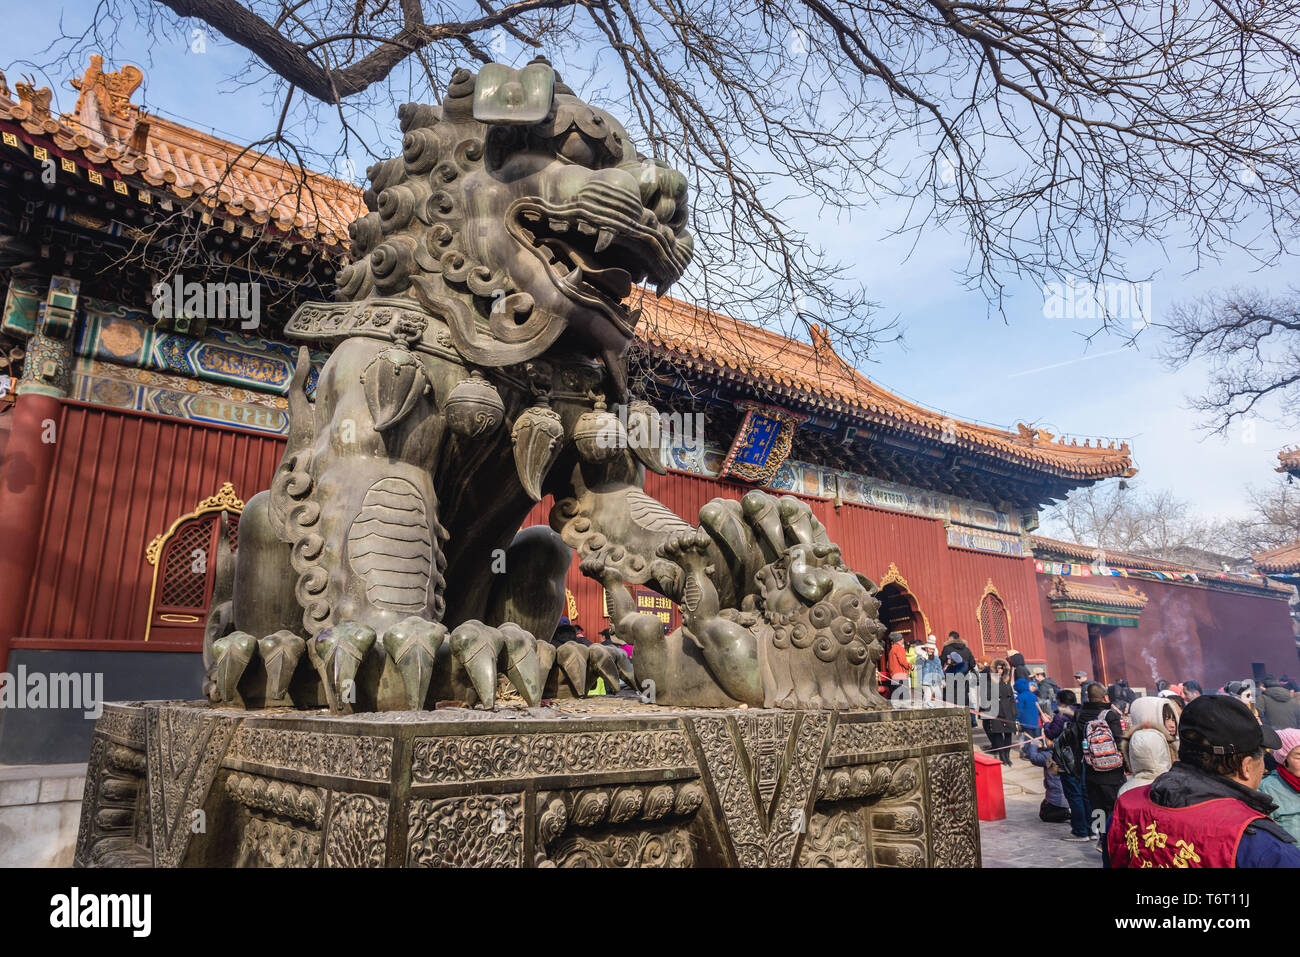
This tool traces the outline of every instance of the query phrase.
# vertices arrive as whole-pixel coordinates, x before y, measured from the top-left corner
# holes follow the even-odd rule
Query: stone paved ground
[[[1070,833],[1068,824],[1052,824],[1039,821],[1038,809],[1043,797],[1042,771],[1021,757],[1017,748],[1012,750],[1013,768],[1003,768],[1003,786],[1007,817],[1002,821],[980,823],[983,867],[1043,868],[1101,868],[1101,856],[1093,842],[1071,842],[1062,839]],[[982,731],[975,731],[975,746],[982,750],[989,744]]]

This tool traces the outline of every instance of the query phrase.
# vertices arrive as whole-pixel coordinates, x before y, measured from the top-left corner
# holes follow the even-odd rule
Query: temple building
[[[1254,568],[1274,581],[1294,587],[1300,584],[1300,539],[1256,553],[1252,557]],[[1293,482],[1300,473],[1300,447],[1282,449],[1278,454],[1279,465],[1274,468],[1276,472],[1286,474],[1288,483]],[[1297,648],[1300,652],[1300,601],[1292,601],[1293,630],[1296,637]]]
[[[360,189],[145,112],[130,101],[144,74],[130,65],[111,72],[94,56],[70,114],[53,112],[51,92],[0,81],[0,278],[6,282],[0,333],[0,485],[0,673],[103,673],[106,700],[198,697],[203,621],[213,592],[217,536],[238,542],[238,516],[246,499],[268,486],[286,441],[288,390],[297,351],[283,336],[283,325],[301,301],[330,299],[334,272],[347,261],[348,224],[363,211]],[[634,349],[634,392],[701,429],[660,449],[666,475],[648,474],[645,489],[691,523],[708,500],[763,488],[807,500],[851,566],[880,585],[881,615],[892,630],[914,638],[959,631],[982,660],[1018,651],[1062,679],[1077,670],[1142,686],[1157,676],[1213,684],[1249,674],[1255,662],[1281,672],[1297,665],[1286,603],[1292,589],[1255,576],[1221,575],[1124,555],[1106,555],[1034,536],[1041,508],[1078,487],[1136,472],[1127,444],[1065,440],[1021,424],[1012,432],[953,419],[890,394],[841,360],[820,328],[802,343],[668,297],[648,300]],[[41,713],[0,710],[0,763],[80,760],[91,730],[79,712]],[[575,564],[568,577],[570,615],[593,640],[608,623],[602,587],[580,575]],[[667,600],[645,590],[636,600],[675,628],[678,614]],[[546,523],[549,498],[535,507],[527,524]]]
[[[1290,605],[1295,589],[1261,575],[1248,575],[1190,566],[1122,552],[1106,551],[1036,536],[1032,538],[1042,619],[1050,661],[1068,661],[1106,684],[1125,677],[1134,688],[1152,688],[1160,678],[1177,683],[1193,677],[1206,688],[1221,686],[1225,681],[1298,672],[1290,626]]]

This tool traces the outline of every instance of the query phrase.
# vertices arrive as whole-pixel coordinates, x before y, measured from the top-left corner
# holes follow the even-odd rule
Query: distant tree
[[[1229,524],[1222,530],[1225,541],[1235,554],[1249,555],[1296,541],[1300,536],[1300,486],[1284,478],[1261,486],[1250,485],[1245,489],[1251,512],[1243,519]]]
[[[1300,287],[1293,287],[1280,295],[1252,289],[1232,289],[1173,306],[1164,325],[1169,334],[1163,346],[1163,358],[1172,369],[1180,369],[1197,359],[1209,363],[1209,381],[1205,393],[1188,398],[1192,408],[1204,414],[1206,427],[1213,433],[1224,434],[1234,422],[1256,418],[1300,425]]]
[[[1110,481],[1074,491],[1045,515],[1044,534],[1098,549],[1098,563],[1106,563],[1105,552],[1129,552],[1168,561],[1202,565],[1218,565],[1235,556],[1223,551],[1225,538],[1222,527],[1195,514],[1190,504],[1168,490],[1148,490],[1136,488],[1133,483]]]

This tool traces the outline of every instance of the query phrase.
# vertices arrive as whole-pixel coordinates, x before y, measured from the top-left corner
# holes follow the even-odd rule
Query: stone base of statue
[[[980,858],[969,722],[964,710],[948,708],[862,712],[672,709],[620,697],[557,701],[548,707],[477,711],[460,708],[338,716],[321,712],[224,710],[199,701],[110,704],[96,723],[75,860],[79,866],[420,867],[430,866],[765,867],[801,866],[978,867]]]

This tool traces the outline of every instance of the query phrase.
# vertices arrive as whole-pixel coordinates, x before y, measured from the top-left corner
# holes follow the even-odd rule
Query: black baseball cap
[[[1183,711],[1179,725],[1180,747],[1220,755],[1253,754],[1261,748],[1279,749],[1282,743],[1276,732],[1269,728],[1263,727],[1244,703],[1229,695],[1202,695],[1189,703]]]

